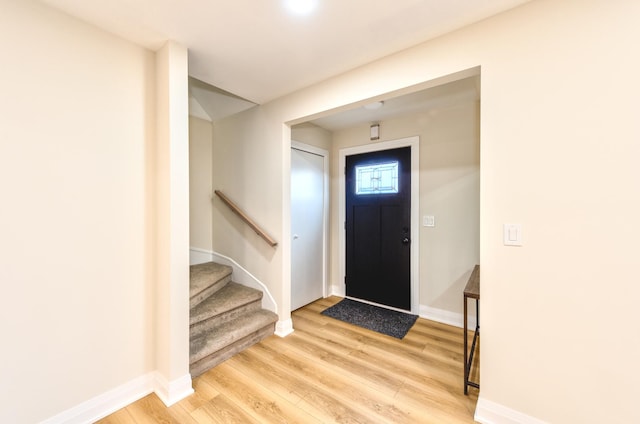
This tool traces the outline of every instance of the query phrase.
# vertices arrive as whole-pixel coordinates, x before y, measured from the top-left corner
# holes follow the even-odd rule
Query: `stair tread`
[[[261,291],[238,284],[234,282],[230,282],[225,287],[218,291],[215,295],[208,298],[191,309],[190,318],[190,324],[194,324],[209,318],[216,316],[261,299],[263,295]]]
[[[231,275],[232,271],[231,267],[213,262],[206,263],[200,264],[190,266],[190,298],[192,298],[205,290],[209,287],[227,276]]]
[[[216,325],[214,322],[197,336],[192,338],[190,342],[190,364],[198,361],[251,334],[277,321],[277,315],[270,311],[261,309],[246,314],[231,321]]]
[[[274,333],[274,325],[270,324],[257,331],[252,333],[228,346],[225,347],[195,362],[191,362],[189,367],[192,378],[196,377],[207,371],[230,358],[236,354],[254,345],[264,339],[273,335]]]

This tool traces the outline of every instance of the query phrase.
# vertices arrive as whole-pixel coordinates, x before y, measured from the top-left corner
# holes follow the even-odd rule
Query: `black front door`
[[[346,295],[351,297],[406,310],[411,310],[410,255],[411,147],[346,156]]]

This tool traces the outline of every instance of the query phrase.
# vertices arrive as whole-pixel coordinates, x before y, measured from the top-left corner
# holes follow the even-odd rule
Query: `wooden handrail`
[[[248,225],[262,238],[272,247],[275,247],[278,243],[274,240],[268,235],[245,213],[232,201],[223,193],[219,190],[215,190],[214,193],[236,214]]]

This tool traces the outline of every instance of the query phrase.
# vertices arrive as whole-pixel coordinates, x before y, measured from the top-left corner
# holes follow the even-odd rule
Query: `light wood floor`
[[[338,302],[340,298],[332,297],[317,301],[294,312],[293,317],[295,332],[286,338],[272,336],[221,364],[194,380],[195,394],[168,408],[153,394],[145,397],[98,422],[105,424],[179,423],[183,424],[228,423],[472,423],[478,391],[471,387],[469,396],[463,396],[463,350],[462,329],[419,319],[402,341],[319,315],[322,310]],[[478,371],[475,367],[471,375],[476,382]]]

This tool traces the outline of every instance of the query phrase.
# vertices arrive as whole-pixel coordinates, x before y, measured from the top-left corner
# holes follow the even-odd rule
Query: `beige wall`
[[[333,134],[329,131],[323,128],[317,126],[311,123],[303,123],[291,128],[291,136],[292,140],[323,149],[330,152],[332,148],[332,140]]]
[[[190,194],[190,247],[212,251],[212,200],[213,192],[212,183],[213,179],[212,170],[213,153],[212,155],[213,131],[212,122],[191,116],[189,116],[189,152]]]
[[[421,313],[432,315],[439,312],[462,314],[462,304],[460,296],[473,267],[479,260],[479,103],[475,101],[466,101],[455,105],[387,120],[380,122],[381,142],[414,136],[420,136],[420,240],[413,241],[420,243],[419,277]],[[338,199],[340,175],[338,160],[340,149],[372,143],[369,139],[369,124],[333,132],[332,167],[332,196],[330,274],[332,284],[341,288],[342,294],[344,285],[339,265],[339,234],[343,229],[339,222]],[[432,228],[422,226],[422,215],[435,215],[436,225]]]
[[[151,212],[154,199],[153,170],[155,66],[154,54],[34,2],[1,0],[0,47],[3,56],[0,71],[0,243],[0,333],[3,339],[0,357],[0,423],[37,423],[154,370],[153,299],[153,240]]]
[[[243,222],[217,197],[213,199],[213,250],[233,259],[264,283],[268,287],[278,304],[280,313],[288,307],[284,302],[283,293],[288,293],[289,289],[282,286],[282,250],[286,242],[282,227],[282,187],[281,170],[284,162],[282,148],[274,148],[269,140],[277,139],[282,129],[283,124],[268,127],[269,119],[262,108],[255,107],[231,117],[217,121],[213,126],[213,189],[222,191],[268,234],[280,244],[274,248],[270,246]],[[285,153],[290,157],[289,147]]]
[[[259,273],[274,290],[279,307],[287,309],[290,264],[288,187],[290,130],[282,123],[307,121],[308,117],[352,103],[361,105],[386,95],[419,89],[447,75],[480,66],[482,71],[480,219],[480,260],[482,267],[482,321],[481,413],[512,413],[524,419],[534,418],[551,422],[640,422],[640,412],[635,406],[635,384],[640,374],[632,365],[633,358],[640,356],[640,345],[636,336],[634,306],[640,290],[636,282],[640,205],[640,168],[636,163],[640,153],[640,130],[636,116],[639,87],[640,59],[633,53],[640,34],[640,3],[623,0],[538,0],[490,19],[352,71],[270,103],[229,122],[225,132],[243,134],[234,141],[247,143],[247,149],[234,145],[230,154],[237,160],[235,180],[246,184],[234,183],[233,193],[255,209],[269,207],[266,220],[270,230],[283,241],[271,258],[260,259]],[[507,247],[502,245],[502,224],[521,223],[524,230],[524,247]],[[234,251],[241,253],[257,250],[249,234],[249,241],[235,241]],[[254,179],[260,175],[260,190]]]

